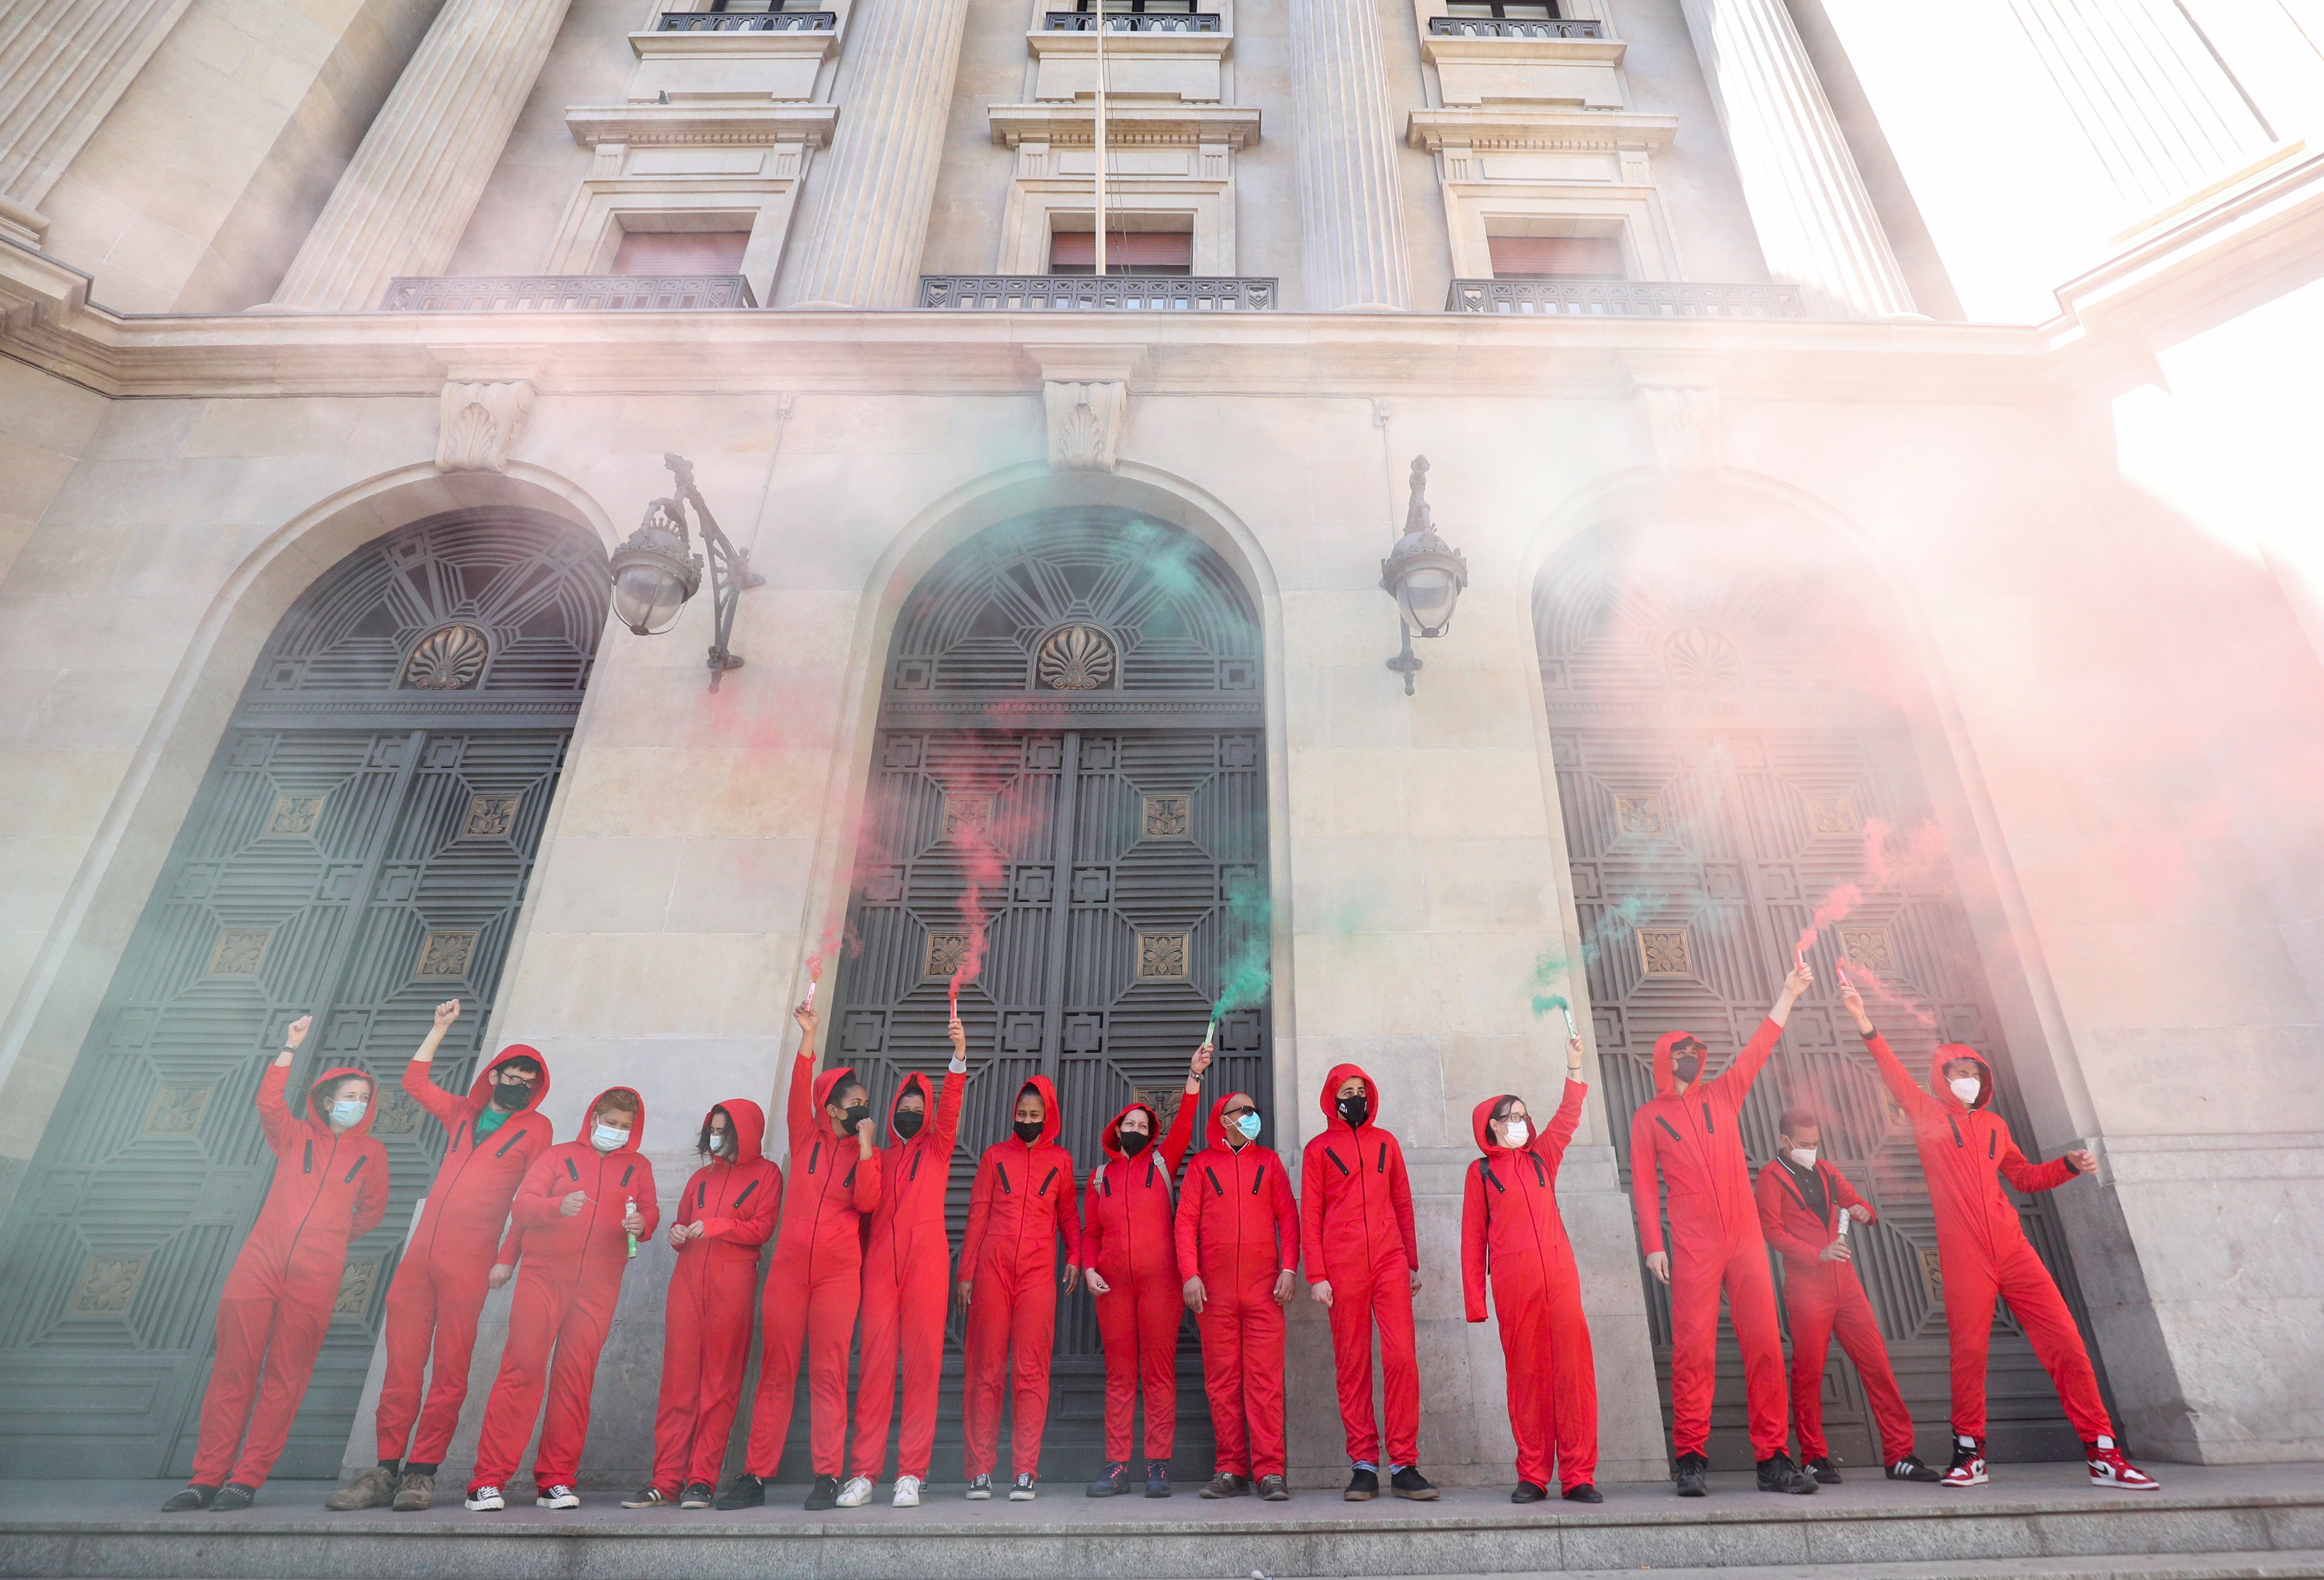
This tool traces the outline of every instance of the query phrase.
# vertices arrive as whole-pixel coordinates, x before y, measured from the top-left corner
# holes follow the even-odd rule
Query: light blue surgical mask
[[[1248,1113],[1237,1116],[1234,1123],[1237,1128],[1246,1140],[1256,1140],[1259,1134],[1262,1127],[1260,1117],[1255,1113]]]
[[[368,1106],[367,1099],[335,1099],[330,1107],[331,1120],[335,1126],[342,1129],[350,1128],[361,1120]]]
[[[592,1144],[598,1151],[609,1153],[618,1150],[627,1142],[630,1132],[626,1130],[598,1123],[593,1129]]]

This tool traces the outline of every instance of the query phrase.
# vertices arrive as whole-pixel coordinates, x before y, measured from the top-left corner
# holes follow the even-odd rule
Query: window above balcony
[[[1619,110],[1628,103],[1620,69],[1628,49],[1601,17],[1574,14],[1575,5],[1554,0],[1419,0],[1425,23],[1421,53],[1436,67],[1442,103],[1447,106],[1500,105]]]

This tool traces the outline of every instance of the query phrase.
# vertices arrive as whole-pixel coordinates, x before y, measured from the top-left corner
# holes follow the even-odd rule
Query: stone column
[[[849,69],[836,85],[842,110],[830,152],[818,162],[807,187],[798,262],[777,287],[786,306],[825,308],[899,309],[914,307],[964,23],[966,0],[859,0],[842,49]]]
[[[1743,192],[1772,278],[1803,287],[1812,310],[1859,319],[1914,313],[1916,310],[1837,121],[1782,0],[1682,0],[1689,28],[1733,154]]]
[[[447,265],[561,26],[570,0],[447,0],[372,125],[275,295],[276,306],[307,310],[364,311],[377,308],[392,276],[438,273]]]
[[[46,224],[34,211],[185,10],[189,0],[30,0],[9,8],[10,19],[0,40],[0,218],[34,239]]]
[[[1296,171],[1301,218],[1305,308],[1310,310],[1406,310],[1411,285],[1403,240],[1403,211],[1396,168],[1398,143],[1390,108],[1378,17],[1371,0],[1292,0],[1289,15],[1295,57]]]

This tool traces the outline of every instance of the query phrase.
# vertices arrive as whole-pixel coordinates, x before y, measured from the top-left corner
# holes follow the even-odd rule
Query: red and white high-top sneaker
[[[1950,1487],[1966,1487],[1986,1484],[1988,1479],[1982,1442],[1956,1434],[1954,1451],[1950,1465],[1942,1478],[1942,1484]]]
[[[2159,1483],[2127,1462],[2110,1437],[2102,1437],[2094,1443],[2086,1445],[2086,1455],[2090,1480],[2095,1485],[2142,1490],[2159,1490]]]

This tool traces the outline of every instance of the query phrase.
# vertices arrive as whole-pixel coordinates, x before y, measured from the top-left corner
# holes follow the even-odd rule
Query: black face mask
[[[868,1104],[853,1104],[842,1110],[842,1120],[844,1130],[852,1133],[859,1130],[871,1117],[871,1110]]]
[[[1702,1061],[1699,1055],[1689,1054],[1679,1056],[1674,1062],[1674,1074],[1679,1083],[1690,1086],[1699,1076]]]
[[[1045,1121],[1016,1121],[1012,1127],[1017,1137],[1029,1146],[1038,1141],[1045,1127]]]
[[[493,1088],[494,1104],[505,1111],[513,1112],[527,1106],[533,1090],[531,1084],[523,1081],[495,1079]]]
[[[1337,1110],[1342,1119],[1352,1127],[1360,1127],[1368,1119],[1370,1112],[1368,1097],[1360,1095],[1338,1098]]]
[[[1133,1158],[1142,1152],[1151,1139],[1147,1133],[1124,1131],[1118,1132],[1118,1144],[1125,1157]]]
[[[900,1139],[908,1140],[917,1135],[922,1127],[925,1116],[924,1111],[916,1109],[899,1109],[894,1114],[891,1123],[891,1130]]]

